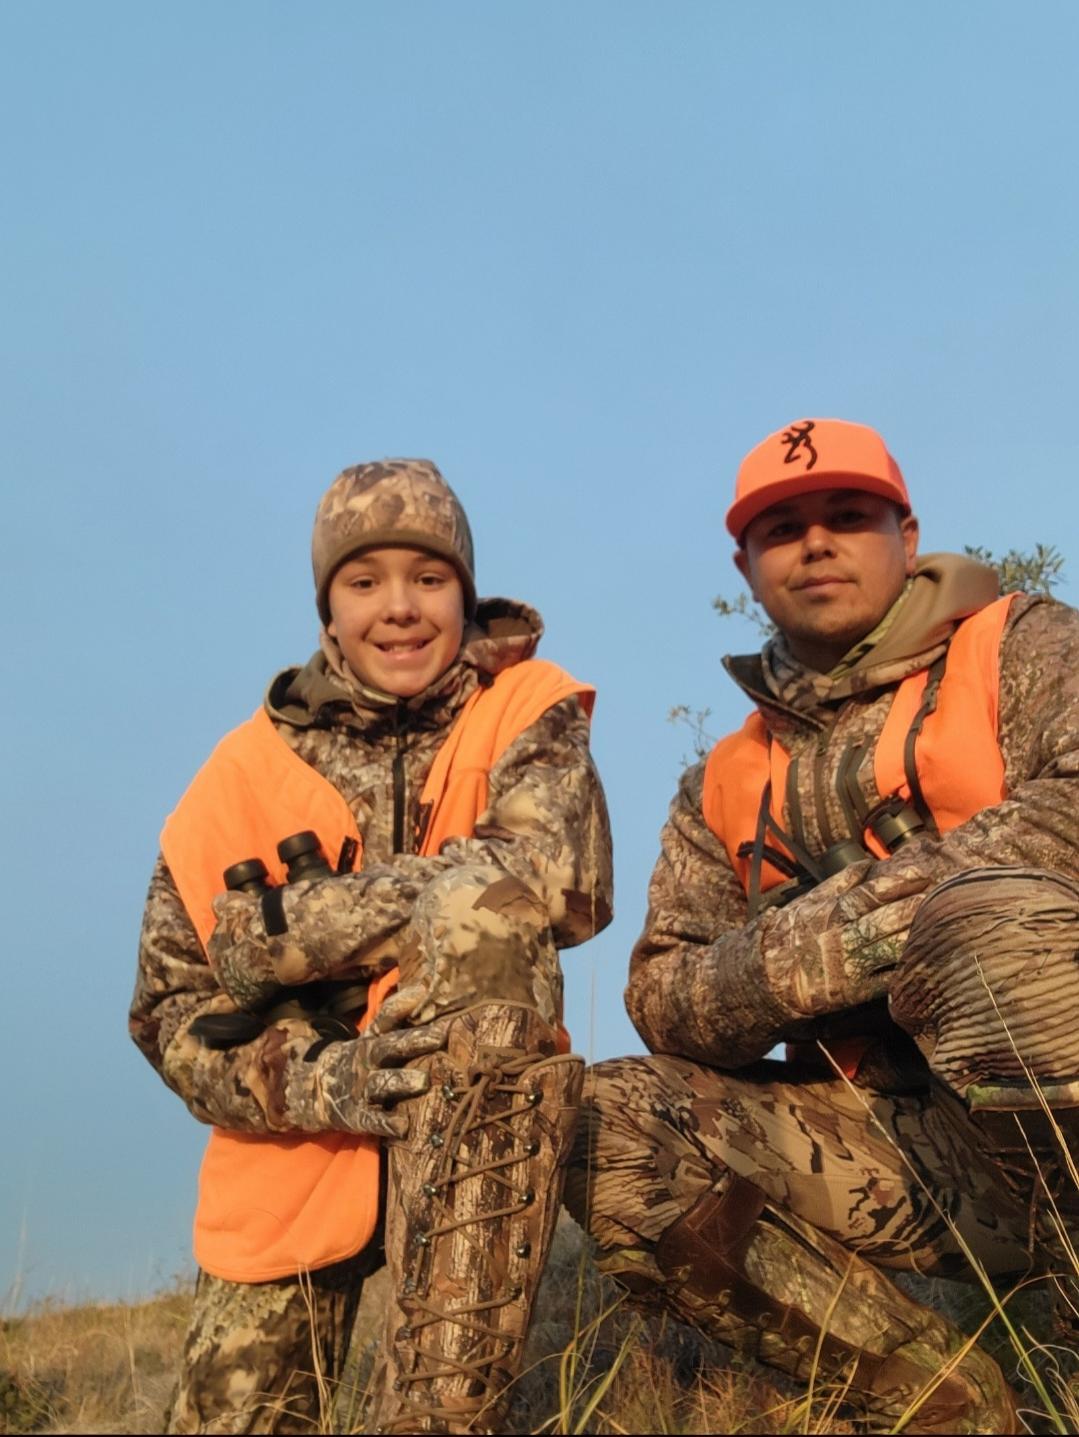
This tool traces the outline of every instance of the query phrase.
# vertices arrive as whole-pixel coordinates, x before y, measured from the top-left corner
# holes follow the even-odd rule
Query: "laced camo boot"
[[[660,1305],[720,1341],[827,1392],[845,1391],[845,1400],[862,1408],[873,1431],[888,1430],[905,1417],[903,1431],[913,1434],[1019,1433],[1014,1397],[995,1361],[975,1346],[959,1357],[966,1338],[942,1316],[910,1300],[873,1266],[801,1220],[771,1207],[760,1190],[743,1178],[731,1176],[721,1191],[706,1193],[687,1214],[661,1236],[654,1253],[616,1253],[599,1264],[626,1285],[646,1306]]]
[[[573,1135],[584,1070],[581,1058],[557,1055],[555,1030],[528,1006],[488,1002],[459,1014],[450,1023],[446,1050],[422,1060],[432,1079],[429,1094],[412,1103],[409,1138],[390,1147],[385,1248],[392,1286],[375,1429],[382,1432],[497,1432],[504,1416],[560,1204],[565,1165]]]

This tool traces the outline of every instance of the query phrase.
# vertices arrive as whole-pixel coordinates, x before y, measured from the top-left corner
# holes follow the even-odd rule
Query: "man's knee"
[[[696,1065],[671,1057],[643,1056],[609,1060],[593,1066],[586,1076],[579,1123],[567,1178],[565,1203],[573,1216],[605,1250],[635,1250],[651,1246],[724,1174],[723,1166],[704,1154],[693,1136],[692,1100]]]
[[[915,1038],[937,1076],[964,1097],[973,1083],[1025,1080],[1028,1074],[1050,1081],[1079,1073],[1079,1029],[1075,1008],[1076,953],[1079,948],[1079,885],[1063,875],[1033,868],[974,869],[949,880],[930,892],[919,909],[892,985],[890,1004],[893,1019]]]

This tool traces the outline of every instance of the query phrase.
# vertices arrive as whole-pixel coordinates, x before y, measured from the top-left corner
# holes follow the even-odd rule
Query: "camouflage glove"
[[[915,911],[930,880],[900,869],[867,861],[843,871],[785,908],[768,910],[751,924],[720,937],[703,960],[697,959],[692,981],[670,987],[668,1025],[680,1031],[679,1053],[729,1070],[764,1057],[778,1042],[811,1039],[816,1031],[814,1020],[861,1006],[885,994]]]
[[[390,1111],[388,1106],[426,1094],[430,1083],[426,1071],[400,1066],[445,1048],[446,1023],[434,1023],[418,1028],[313,1046],[304,1062],[293,1066],[286,1086],[286,1111],[291,1125],[302,1132],[338,1131],[399,1139],[408,1135],[408,1113]]]
[[[207,942],[207,952],[212,969],[222,988],[240,1008],[253,1009],[270,1000],[282,985],[270,949],[270,939],[266,932],[259,896],[238,892],[228,892],[213,898],[213,909],[218,921]]]
[[[364,870],[363,874],[302,881],[276,889],[270,905],[260,896],[228,891],[212,901],[218,922],[207,944],[209,959],[220,984],[238,1006],[251,1010],[270,1000],[281,986],[293,986],[325,978],[371,976],[385,971],[395,962],[402,913],[408,913],[421,885],[409,874],[390,867]]]
[[[759,922],[759,949],[762,974],[768,989],[793,1018],[809,1018],[839,1012],[886,996],[917,909],[934,880],[892,861],[856,863],[783,909],[767,912]]]

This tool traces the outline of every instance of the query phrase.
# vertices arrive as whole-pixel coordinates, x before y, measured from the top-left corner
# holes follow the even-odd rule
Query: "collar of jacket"
[[[283,670],[271,681],[264,702],[270,718],[297,728],[345,726],[362,728],[379,727],[384,723],[420,728],[437,727],[451,719],[479,683],[489,683],[500,671],[533,656],[544,631],[541,616],[528,605],[505,598],[480,599],[474,620],[467,625],[458,657],[434,683],[418,695],[404,700],[364,684],[349,668],[336,642],[323,629],[319,651],[303,667]]]
[[[770,730],[778,736],[791,726],[825,728],[832,719],[837,705],[852,696],[890,687],[932,663],[943,652],[960,622],[993,601],[1000,591],[996,571],[963,555],[931,554],[919,558],[911,586],[895,619],[877,644],[834,680],[805,668],[805,684],[792,686],[798,694],[792,703],[783,701],[769,686],[767,667],[768,645],[762,654],[724,657],[724,666],[731,677],[762,712]]]

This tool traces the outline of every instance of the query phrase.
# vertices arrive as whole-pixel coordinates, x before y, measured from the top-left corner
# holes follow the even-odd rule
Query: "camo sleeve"
[[[589,752],[589,720],[575,697],[553,706],[509,746],[489,775],[488,804],[476,823],[473,837],[449,840],[435,857],[403,855],[353,874],[289,885],[282,896],[286,932],[268,939],[255,904],[244,895],[228,895],[215,902],[220,922],[210,944],[211,958],[225,988],[243,1006],[261,1001],[280,984],[295,985],[318,979],[368,976],[400,962],[415,938],[409,923],[427,885],[454,870],[463,888],[480,893],[511,879],[525,888],[534,902],[535,926],[549,933],[557,949],[582,943],[611,920],[612,872],[609,822],[603,791]]]
[[[487,810],[479,817],[473,838],[452,840],[443,846],[439,861],[460,865],[494,868],[498,877],[513,877],[539,899],[550,925],[555,946],[562,949],[582,943],[606,927],[612,916],[612,844],[605,796],[589,750],[590,720],[575,697],[554,706],[511,744],[491,772]]]
[[[304,1113],[293,1109],[298,1094],[302,1109],[304,1089],[314,1094],[304,1072],[303,1058],[318,1035],[307,1024],[295,1021],[272,1026],[254,1041],[228,1051],[212,1051],[189,1034],[190,1025],[200,1014],[235,1011],[233,1005],[217,983],[164,860],[159,856],[151,879],[141,935],[136,986],[129,1014],[129,1032],[142,1053],[198,1120],[234,1130],[253,1132],[291,1131],[304,1126]]]
[[[768,993],[748,994],[748,1003],[726,993],[725,970],[748,941],[746,898],[721,841],[709,829],[702,816],[703,761],[684,773],[661,837],[661,852],[650,882],[645,928],[632,953],[626,999],[628,1013],[651,1052],[684,1056],[732,1067],[759,1054],[760,1041],[770,1047],[775,1015],[769,1011]]]

